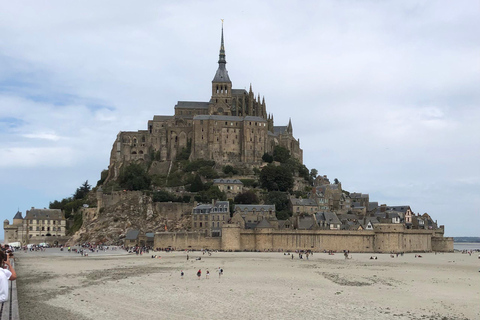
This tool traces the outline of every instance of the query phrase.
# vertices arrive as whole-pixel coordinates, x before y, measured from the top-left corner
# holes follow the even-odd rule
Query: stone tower
[[[223,20],[222,22],[221,41],[218,64],[219,64],[218,68],[212,81],[212,91],[211,104],[209,110],[209,115],[231,115],[232,95],[232,84],[228,75],[228,71],[226,69],[226,65],[223,29]]]

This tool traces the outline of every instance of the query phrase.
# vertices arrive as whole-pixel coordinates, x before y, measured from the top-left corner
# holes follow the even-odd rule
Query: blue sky
[[[140,2],[122,1],[47,2],[25,1],[3,3],[0,15],[0,180],[1,218],[11,220],[18,208],[23,213],[31,207],[47,207],[50,201],[70,196],[85,179],[94,185],[99,178],[101,170],[107,168],[112,145],[118,131],[145,129],[153,115],[171,115],[177,100],[209,101],[210,84],[217,67],[221,19],[225,19],[225,40],[228,72],[235,88],[247,88],[252,84],[254,91],[265,97],[268,112],[273,113],[276,125],[286,125],[291,116],[295,136],[300,139],[306,165],[333,179],[338,177],[346,191],[370,193],[370,200],[393,205],[410,205],[416,213],[427,212],[445,226],[447,236],[480,236],[480,126],[480,38],[479,3],[475,1],[388,1],[262,1],[227,2],[223,1]]]

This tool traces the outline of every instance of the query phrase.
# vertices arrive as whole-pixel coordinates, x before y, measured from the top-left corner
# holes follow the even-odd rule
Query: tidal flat
[[[124,251],[91,253],[88,257],[54,248],[41,252],[16,252],[17,284],[21,320],[60,319],[112,319],[116,320],[145,318],[152,319],[366,319],[441,319],[445,320],[480,319],[480,261],[478,254],[446,253],[422,253],[419,259],[413,252],[397,257],[384,254],[353,253],[347,261],[342,254],[314,253],[308,260],[278,252],[220,252],[209,255],[190,251],[188,261],[186,252],[152,252],[142,255],[128,254]],[[220,267],[225,271],[221,277],[217,272]],[[201,279],[196,276],[200,268],[202,272]],[[207,269],[211,275],[206,278]]]

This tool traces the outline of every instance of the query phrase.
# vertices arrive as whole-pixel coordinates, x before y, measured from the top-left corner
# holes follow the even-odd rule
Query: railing
[[[17,294],[17,290],[16,281],[9,281],[9,298],[7,301],[0,303],[0,320],[20,320],[19,313]],[[11,261],[12,267],[14,267],[14,261]]]

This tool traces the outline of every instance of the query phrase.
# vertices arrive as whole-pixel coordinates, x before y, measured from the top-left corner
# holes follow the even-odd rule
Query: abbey
[[[221,41],[218,64],[218,68],[212,81],[212,89],[210,101],[206,102],[178,101],[175,107],[175,114],[171,116],[154,116],[152,120],[148,120],[147,130],[141,130],[134,132],[119,132],[112,148],[109,169],[110,178],[116,178],[123,163],[138,160],[145,160],[153,156],[160,161],[173,161],[181,151],[190,151],[190,160],[202,159],[215,161],[218,165],[239,165],[254,166],[262,163],[262,156],[266,153],[271,153],[277,144],[288,149],[293,156],[303,163],[303,154],[299,140],[294,138],[292,125],[290,120],[287,126],[274,126],[273,115],[267,114],[265,99],[254,95],[251,85],[249,91],[242,89],[233,89],[226,67],[226,58],[222,25]]]

